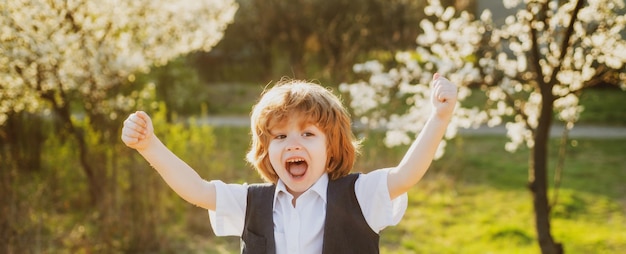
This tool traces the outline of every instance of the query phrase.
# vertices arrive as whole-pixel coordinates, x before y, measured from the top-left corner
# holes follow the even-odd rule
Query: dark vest
[[[356,180],[360,174],[350,174],[339,179],[329,181],[327,191],[327,202],[322,254],[343,254],[356,253],[360,254],[379,253],[379,235],[370,228],[363,215],[354,190]],[[247,205],[244,228],[242,236],[242,253],[246,254],[263,253],[272,254],[276,253],[273,218],[273,200],[276,185],[271,184],[256,184],[248,186]]]

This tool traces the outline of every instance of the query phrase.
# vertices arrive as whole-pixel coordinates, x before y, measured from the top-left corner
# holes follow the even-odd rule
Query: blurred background
[[[331,88],[348,103],[358,99],[339,87],[369,78],[355,70],[355,65],[375,59],[389,69],[399,66],[395,52],[414,51],[423,32],[422,20],[435,20],[428,10],[429,1],[389,0],[328,0],[148,1],[119,2],[31,0],[0,2],[0,253],[239,253],[238,237],[217,238],[212,232],[206,211],[183,202],[137,152],[124,146],[119,137],[123,119],[134,110],[146,110],[153,118],[156,133],[166,145],[207,179],[218,179],[231,183],[258,182],[262,180],[244,160],[250,140],[247,116],[264,88],[285,77],[310,80]],[[462,132],[448,140],[444,156],[436,161],[426,176],[409,194],[409,207],[401,223],[382,232],[382,253],[547,253],[538,244],[533,196],[528,187],[533,146],[510,152],[504,149],[509,139],[504,131],[483,131]],[[619,253],[626,248],[626,128],[624,47],[624,2],[598,1],[614,12],[596,13],[608,23],[585,22],[587,31],[616,31],[619,35],[613,57],[588,65],[596,70],[579,89],[572,89],[582,110],[571,133],[562,129],[570,122],[553,115],[556,131],[547,140],[547,179],[552,235],[568,253]],[[365,172],[398,164],[408,146],[387,147],[383,130],[364,127],[353,130],[365,143],[354,171]],[[441,0],[440,5],[477,17],[490,9],[494,26],[511,23],[505,19],[519,10],[536,8],[517,1]],[[471,92],[462,103],[482,109],[493,106],[487,88],[491,81],[473,80],[462,85]],[[552,9],[576,10],[576,1],[548,1]],[[389,104],[386,116],[407,108],[405,103]],[[574,55],[587,44],[582,40],[563,52]],[[575,133],[577,126],[588,131]]]

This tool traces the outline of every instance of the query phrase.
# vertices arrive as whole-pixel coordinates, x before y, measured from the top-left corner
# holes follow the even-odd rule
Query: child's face
[[[312,186],[326,171],[327,156],[326,143],[327,139],[325,133],[315,125],[298,118],[294,119],[288,119],[274,127],[270,130],[271,136],[268,148],[270,162],[278,176],[283,182],[291,194],[297,197]]]

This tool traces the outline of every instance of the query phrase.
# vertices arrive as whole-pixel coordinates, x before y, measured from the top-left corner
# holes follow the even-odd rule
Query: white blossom
[[[521,2],[521,0],[504,0],[503,3],[505,8],[510,9],[517,7]]]
[[[439,1],[431,0],[423,11],[433,19],[424,19],[420,24],[423,31],[416,39],[418,46],[414,51],[397,53],[395,58],[399,66],[385,71],[378,64],[368,72],[360,65],[355,65],[355,70],[371,75],[369,80],[342,85],[342,90],[361,102],[351,105],[359,117],[380,124],[388,130],[385,144],[389,146],[409,144],[420,131],[429,115],[429,83],[433,73],[439,72],[459,86],[459,103],[445,135],[445,139],[454,138],[458,128],[475,128],[483,124],[494,126],[505,124],[510,141],[504,146],[507,151],[515,151],[522,145],[534,147],[533,131],[537,128],[543,100],[539,85],[549,84],[554,98],[553,108],[559,119],[571,128],[578,119],[584,108],[578,104],[577,92],[598,75],[597,67],[601,65],[618,71],[617,80],[626,91],[626,75],[624,69],[626,61],[626,42],[623,38],[623,32],[626,25],[626,17],[616,14],[615,9],[624,8],[624,0],[588,0],[576,17],[574,29],[567,48],[562,49],[563,32],[572,19],[575,1],[564,2],[549,1],[546,20],[533,18],[542,9],[526,0],[504,0],[505,8],[516,9],[516,13],[505,18],[505,24],[500,27],[493,26],[491,11],[484,11],[476,21],[469,14],[442,7]],[[466,108],[463,101],[471,92],[465,85],[481,82],[489,102],[486,108]],[[401,96],[409,108],[402,112],[383,112],[375,108]],[[539,54],[538,60],[528,53],[535,48]],[[531,40],[530,31],[536,36],[535,41]],[[468,57],[477,57],[476,61],[468,61]],[[521,8],[522,3],[528,5],[529,9]],[[396,94],[391,92],[397,88]]]
[[[227,25],[232,22],[237,6],[233,0],[183,0],[179,1],[149,0],[124,1],[120,0],[97,1],[93,0],[74,1],[56,0],[0,0],[0,126],[4,123],[7,113],[25,110],[31,111],[42,110],[39,95],[49,91],[69,93],[77,92],[81,96],[103,103],[100,107],[108,107],[105,98],[106,90],[125,83],[130,75],[137,72],[147,72],[151,66],[164,64],[176,57],[198,50],[209,50],[220,40]]]

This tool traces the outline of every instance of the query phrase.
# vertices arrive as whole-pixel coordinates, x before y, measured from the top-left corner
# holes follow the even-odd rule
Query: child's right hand
[[[152,124],[151,119],[148,114],[142,111],[138,111],[129,115],[129,116],[123,123],[122,133],[121,138],[124,143],[129,147],[138,150],[142,150],[148,147],[152,139],[155,138],[154,133],[154,129]]]

